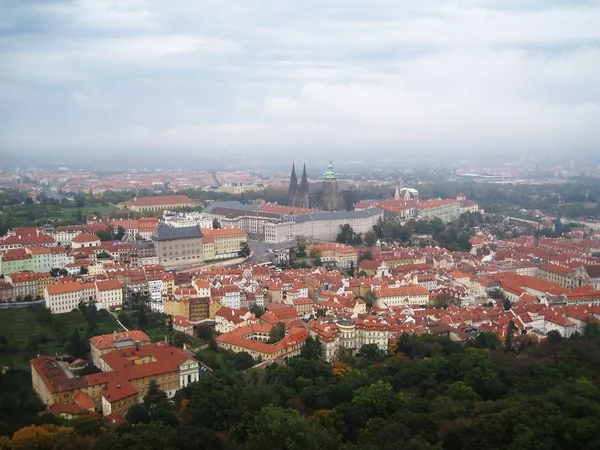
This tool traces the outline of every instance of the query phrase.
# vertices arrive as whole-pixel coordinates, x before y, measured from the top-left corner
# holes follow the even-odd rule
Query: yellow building
[[[170,316],[181,316],[189,319],[188,315],[189,315],[189,299],[182,299],[178,300],[172,299],[174,300],[168,300],[164,301],[164,314]]]
[[[139,212],[144,211],[154,211],[171,210],[185,208],[192,208],[202,206],[202,204],[184,195],[172,195],[170,196],[159,196],[135,198],[131,201],[119,203],[117,206]]]
[[[238,256],[242,243],[247,242],[248,238],[246,232],[239,228],[233,227],[228,228],[218,229],[202,229],[202,233],[204,237],[204,242],[210,241],[212,239],[214,247],[214,258],[209,258],[205,255],[204,260],[229,258]]]
[[[299,354],[309,333],[305,328],[292,328],[287,335],[277,343],[271,344],[267,342],[269,338],[270,325],[260,324],[252,324],[235,329],[228,333],[223,334],[217,337],[216,341],[219,348],[231,351],[236,353],[245,352],[249,353],[255,360],[259,358],[263,361],[267,361],[282,357],[291,357]]]

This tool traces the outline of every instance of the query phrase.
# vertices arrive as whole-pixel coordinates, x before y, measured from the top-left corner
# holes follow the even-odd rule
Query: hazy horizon
[[[361,2],[355,0],[307,2],[249,0],[232,5],[214,1],[98,0],[27,2],[8,0],[0,20],[0,159],[10,161],[64,161],[77,165],[123,166],[178,167],[203,159],[223,162],[229,157],[267,157],[277,162],[336,159],[432,156],[446,160],[529,155],[599,160],[600,128],[600,0],[573,2],[549,0],[439,2],[432,0]]]

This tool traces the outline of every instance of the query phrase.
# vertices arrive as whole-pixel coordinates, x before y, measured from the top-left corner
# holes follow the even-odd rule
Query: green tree
[[[221,227],[219,220],[215,217],[213,220],[212,225],[213,229],[220,229]]]
[[[362,243],[362,237],[360,234],[356,234],[352,228],[349,224],[340,225],[340,231],[337,235],[336,242],[349,245],[358,245]]]
[[[111,254],[106,251],[102,251],[96,255],[96,259],[107,259],[111,258]]]
[[[472,402],[477,398],[477,395],[469,385],[462,381],[457,381],[450,385],[447,392],[448,396],[455,400],[463,400],[467,401]]]
[[[138,403],[133,405],[127,412],[125,416],[126,420],[131,424],[146,423],[144,424],[150,423],[151,419],[146,406]]]
[[[276,323],[271,329],[269,333],[269,343],[275,343],[281,340],[285,335],[285,325],[284,323],[280,321],[280,322]]]
[[[434,303],[435,308],[446,308],[450,306],[450,305],[459,306],[461,303],[460,299],[455,296],[447,292],[443,292],[438,294],[435,298]]]
[[[250,368],[255,365],[255,361],[249,353],[245,352],[241,352],[233,354],[232,361],[234,366],[236,370],[242,371]]]
[[[160,389],[158,383],[156,379],[152,379],[149,384],[147,393],[143,398],[143,402],[145,406],[149,409],[168,402],[168,398],[165,392]]]
[[[123,239],[126,233],[126,230],[120,225],[119,225],[115,234],[114,237],[115,240],[119,240],[119,241]]]
[[[369,250],[367,250],[360,255],[359,261],[368,260],[372,260],[373,258],[372,252]]]
[[[250,307],[250,312],[252,312],[255,316],[256,318],[260,318],[265,312],[265,308],[255,303]]]
[[[495,289],[490,290],[488,294],[488,297],[492,299],[502,300],[503,299],[506,297],[502,290],[498,288],[493,288]]]
[[[585,333],[585,337],[590,338],[600,338],[600,326],[597,322],[589,321],[586,326]]]
[[[377,344],[365,344],[361,346],[359,352],[359,356],[360,356],[372,362],[380,361],[384,359],[386,355],[386,352],[378,347]]]
[[[69,345],[70,351],[73,356],[77,358],[86,358],[87,354],[87,349],[83,339],[76,327],[73,332],[69,341]]]
[[[249,245],[247,241],[243,241],[240,245],[239,256],[242,257],[246,258],[250,256],[251,251]]]
[[[514,336],[514,335],[518,330],[518,329],[513,320],[510,320],[509,325],[508,323],[507,328],[506,335],[504,343],[505,350],[506,352],[511,351],[513,350]]]
[[[321,355],[321,343],[319,338],[314,339],[310,334],[305,341],[300,353],[300,357],[307,359],[319,360]]]
[[[286,409],[274,406],[266,406],[251,418],[247,427],[247,448],[251,450],[268,448],[298,450],[312,450],[332,448],[337,448],[341,443],[341,438],[333,429],[325,429],[310,423],[306,418],[302,417],[298,411],[293,409]]]
[[[377,239],[375,232],[371,231],[367,231],[364,236],[364,244],[370,247],[374,245],[376,243]]]
[[[112,228],[107,229],[109,230],[100,230],[96,232],[96,234],[100,239],[100,240],[104,242],[114,240],[114,229]]]
[[[362,409],[368,417],[385,416],[393,412],[395,400],[394,391],[392,385],[382,380],[380,380],[368,386],[362,387],[356,390],[353,395],[352,404]]]
[[[376,295],[375,294],[372,290],[368,290],[364,296],[364,300],[366,305],[366,307],[371,308],[373,307],[377,299]]]
[[[485,331],[483,332],[479,332],[475,338],[470,341],[470,344],[475,347],[484,349],[485,348],[493,350],[497,347],[499,347],[502,343],[498,335],[494,332]]]
[[[316,259],[317,258],[321,258],[322,253],[320,249],[315,247],[311,249],[309,253],[310,258]]]

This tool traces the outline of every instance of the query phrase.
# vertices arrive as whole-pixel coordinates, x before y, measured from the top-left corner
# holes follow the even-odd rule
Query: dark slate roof
[[[165,225],[160,225],[157,229],[156,233],[153,236],[153,240],[160,241],[172,240],[181,239],[200,238],[203,236],[201,230],[198,226],[182,227],[178,228]]]
[[[323,220],[337,220],[352,219],[372,217],[382,214],[383,210],[376,208],[367,209],[358,211],[338,211],[314,213],[298,215],[296,217],[296,222],[305,222]]]
[[[212,208],[211,214],[227,218],[232,219],[240,217],[252,215],[252,216],[257,215],[257,217],[266,218],[271,218],[278,219],[282,214],[274,213],[269,213],[262,211],[255,210],[255,211],[226,208],[218,207]]]
[[[152,243],[151,242],[143,241],[141,242],[132,242],[131,245],[138,249],[148,248],[152,248],[154,247]]]
[[[256,211],[260,205],[256,204],[244,204],[238,201],[214,201],[203,209],[203,212],[209,214],[213,211],[214,208],[224,208],[236,210],[252,211]]]

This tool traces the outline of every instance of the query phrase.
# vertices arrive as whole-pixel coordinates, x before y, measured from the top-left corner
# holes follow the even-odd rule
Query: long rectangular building
[[[84,283],[74,282],[55,284],[45,286],[44,293],[45,306],[54,314],[67,313],[77,308],[81,302],[86,303],[95,302],[97,309],[121,309],[123,301],[123,294],[121,282],[116,279],[110,279],[108,280],[98,281],[91,283]]]
[[[239,228],[245,231],[250,238],[270,243],[280,243],[300,238],[329,242],[335,241],[342,225],[349,224],[356,233],[364,233],[371,230],[379,218],[383,218],[383,210],[376,208],[370,208],[358,211],[322,211],[268,204],[254,205],[248,205],[235,201],[215,202],[205,208],[204,213],[216,218],[222,226],[230,226]]]

